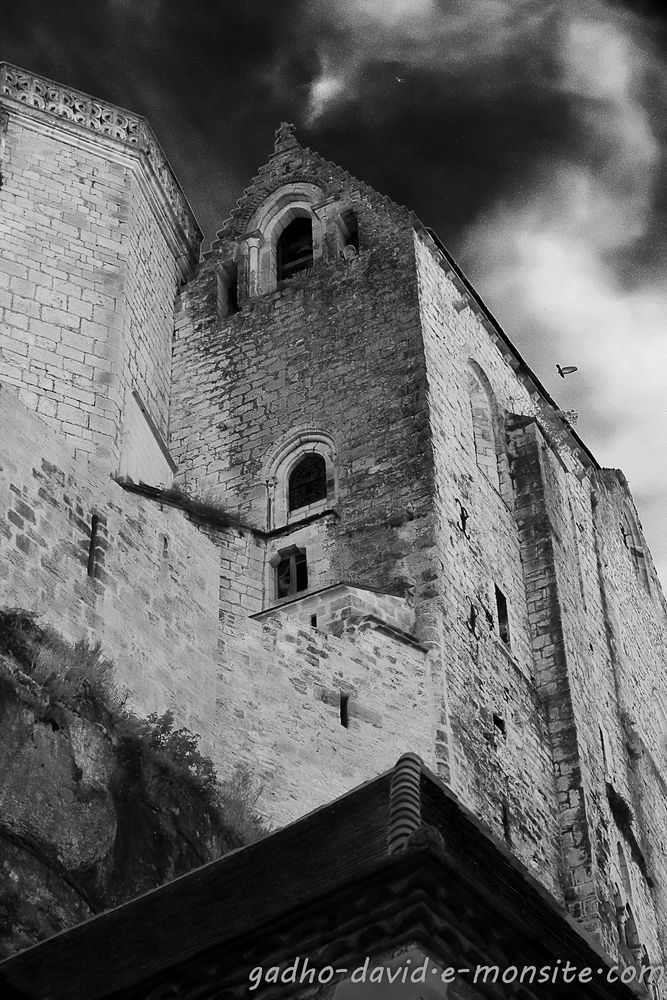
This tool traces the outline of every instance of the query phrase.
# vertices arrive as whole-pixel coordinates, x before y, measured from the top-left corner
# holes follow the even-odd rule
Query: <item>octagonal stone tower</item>
[[[0,304],[4,314],[0,337],[0,378],[19,387],[23,400],[71,441],[78,455],[93,456],[108,471],[170,483],[174,465],[166,453],[174,302],[179,285],[188,277],[197,259],[201,234],[183,194],[147,122],[143,118],[2,62],[0,66],[0,237],[4,251],[0,263]]]

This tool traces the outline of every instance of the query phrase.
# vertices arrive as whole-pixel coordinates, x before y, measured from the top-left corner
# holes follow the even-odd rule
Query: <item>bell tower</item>
[[[267,558],[287,567],[289,546],[306,551],[309,589],[319,589],[346,581],[401,595],[418,593],[428,564],[432,473],[426,405],[426,376],[415,274],[413,221],[408,213],[299,143],[291,124],[282,123],[276,133],[274,151],[221,229],[194,280],[184,289],[177,325],[172,406],[172,449],[186,487],[212,495],[255,528],[272,533]],[[268,581],[265,601],[269,605],[275,595]]]

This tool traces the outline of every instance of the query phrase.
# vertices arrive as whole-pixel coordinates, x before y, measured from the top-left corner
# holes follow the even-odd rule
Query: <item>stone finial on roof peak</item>
[[[275,133],[274,153],[278,154],[298,146],[299,144],[295,136],[295,126],[294,124],[283,121]]]

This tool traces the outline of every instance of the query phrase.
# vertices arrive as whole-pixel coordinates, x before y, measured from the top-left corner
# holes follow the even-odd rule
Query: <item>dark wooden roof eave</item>
[[[139,1000],[171,986],[174,995],[200,1000],[240,990],[253,966],[283,965],[296,956],[309,956],[312,966],[355,964],[371,953],[415,941],[439,964],[551,965],[568,960],[577,967],[608,968],[611,960],[521,864],[423,765],[418,777],[422,824],[406,840],[405,849],[393,854],[387,849],[393,770],[250,847],[240,850],[0,964],[0,976],[31,1000]],[[541,985],[541,996],[630,998],[638,992],[620,983],[606,984],[597,976],[589,985]],[[483,992],[500,996],[505,987],[487,985]]]

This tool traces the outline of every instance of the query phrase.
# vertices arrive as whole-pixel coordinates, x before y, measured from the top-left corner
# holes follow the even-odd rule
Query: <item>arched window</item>
[[[325,230],[332,225],[319,209],[327,197],[324,187],[310,183],[299,181],[282,185],[263,200],[247,221],[246,233],[241,237],[245,244],[243,273],[246,283],[241,291],[241,301],[273,291],[283,282],[299,275],[304,276],[308,269],[323,258],[325,247]]]
[[[328,433],[317,427],[304,426],[292,430],[267,456],[262,472],[267,494],[267,527],[271,529],[294,523],[318,514],[323,514],[335,507],[337,495],[336,454],[335,442]]]
[[[277,280],[281,281],[289,279],[294,275],[311,267],[313,263],[313,252],[312,221],[310,217],[298,216],[285,227],[278,239],[276,247],[277,273]]]
[[[500,492],[500,484],[493,410],[490,394],[476,373],[469,369],[468,374],[468,389],[471,409],[474,440],[477,464],[494,487]]]
[[[620,524],[621,535],[625,546],[629,553],[633,566],[643,585],[650,591],[649,579],[643,543],[639,528],[630,512],[625,509]]]
[[[289,476],[288,493],[288,508],[290,512],[327,498],[327,482],[326,463],[323,455],[315,453],[309,453],[295,467]]]

